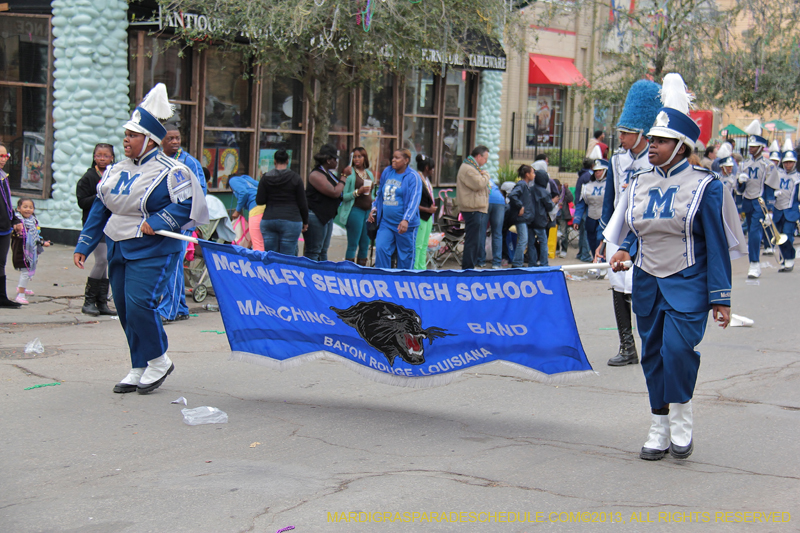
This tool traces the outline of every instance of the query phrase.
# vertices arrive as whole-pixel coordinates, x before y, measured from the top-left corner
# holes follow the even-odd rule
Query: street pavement
[[[111,393],[130,366],[126,343],[117,319],[80,314],[85,273],[71,265],[72,249],[56,244],[42,254],[29,305],[20,310],[0,310],[0,472],[0,532],[274,532],[294,525],[294,532],[533,531],[800,531],[800,366],[797,301],[800,273],[783,274],[767,267],[758,285],[746,283],[747,259],[734,262],[734,312],[755,319],[754,327],[721,329],[711,324],[700,348],[702,362],[695,398],[695,453],[686,461],[644,462],[637,457],[649,427],[649,409],[641,367],[608,368],[605,361],[616,352],[617,339],[608,281],[586,280],[568,282],[581,339],[597,374],[567,385],[542,385],[499,365],[484,367],[444,387],[420,390],[378,385],[334,362],[315,361],[282,373],[230,360],[222,316],[190,301],[191,320],[166,325],[176,371],[151,395]],[[178,397],[186,397],[189,407],[214,406],[229,414],[227,424],[190,426],[183,423]],[[39,337],[46,352],[35,356],[24,353],[25,344]],[[330,258],[343,257],[343,239],[336,237]],[[10,270],[8,291],[13,292],[17,273]],[[60,385],[26,388],[58,381]]]

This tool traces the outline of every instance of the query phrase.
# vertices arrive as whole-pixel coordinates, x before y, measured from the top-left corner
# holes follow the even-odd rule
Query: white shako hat
[[[744,130],[747,135],[748,133],[748,146],[760,146],[764,148],[768,147],[768,142],[762,135],[762,128],[759,119],[755,119]]]
[[[601,170],[607,170],[609,166],[609,162],[602,158],[602,153],[600,147],[596,144],[589,156],[589,158],[594,160],[592,171]]]
[[[167,131],[160,121],[169,119],[174,114],[174,105],[169,102],[166,86],[162,83],[158,83],[146,96],[142,102],[135,108],[130,119],[123,127],[128,130],[143,134],[160,145],[166,135]],[[143,151],[147,145],[146,141],[143,146]]]
[[[783,150],[783,155],[781,161],[781,163],[788,161],[797,162],[797,155],[794,149],[794,146],[791,139],[791,136],[787,135],[784,143]]]
[[[700,128],[689,115],[689,109],[694,98],[687,90],[685,83],[680,74],[670,73],[665,76],[661,90],[661,98],[663,106],[659,111],[654,124],[648,133],[648,137],[659,137],[679,140],[672,155],[661,167],[668,165],[678,152],[683,143],[693,150],[700,134]]]
[[[717,156],[720,160],[720,166],[733,167],[734,165],[733,156],[732,158],[733,149],[730,143],[726,142],[720,146],[717,152]]]
[[[779,144],[777,140],[773,140],[773,141],[769,148],[770,156],[769,154],[769,159],[776,162],[781,162],[781,152]]]

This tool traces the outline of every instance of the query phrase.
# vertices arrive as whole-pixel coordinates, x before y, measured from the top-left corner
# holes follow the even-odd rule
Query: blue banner
[[[284,369],[310,359],[325,357],[342,361],[366,376],[388,384],[418,387],[441,385],[453,380],[460,372],[498,361],[514,366],[530,377],[545,382],[564,381],[592,371],[581,344],[563,273],[556,268],[469,271],[401,271],[366,268],[350,263],[315,262],[307,259],[199,241],[220,307],[233,358]]]

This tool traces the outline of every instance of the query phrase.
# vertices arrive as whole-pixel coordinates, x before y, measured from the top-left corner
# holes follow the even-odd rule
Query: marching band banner
[[[426,387],[447,384],[464,371],[475,371],[482,365],[499,362],[511,365],[530,377],[548,383],[565,381],[593,372],[580,341],[563,273],[556,268],[470,271],[400,271],[361,267],[349,262],[320,262],[199,240],[203,252],[232,351],[232,359],[262,364],[282,370],[312,359],[326,358],[340,361],[371,379],[392,385]]]

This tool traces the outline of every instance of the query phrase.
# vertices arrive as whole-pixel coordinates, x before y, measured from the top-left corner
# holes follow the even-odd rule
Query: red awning
[[[529,84],[536,85],[558,85],[562,86],[579,85],[588,85],[588,83],[578,69],[575,67],[573,59],[561,57],[536,54],[530,53],[529,75]]]

